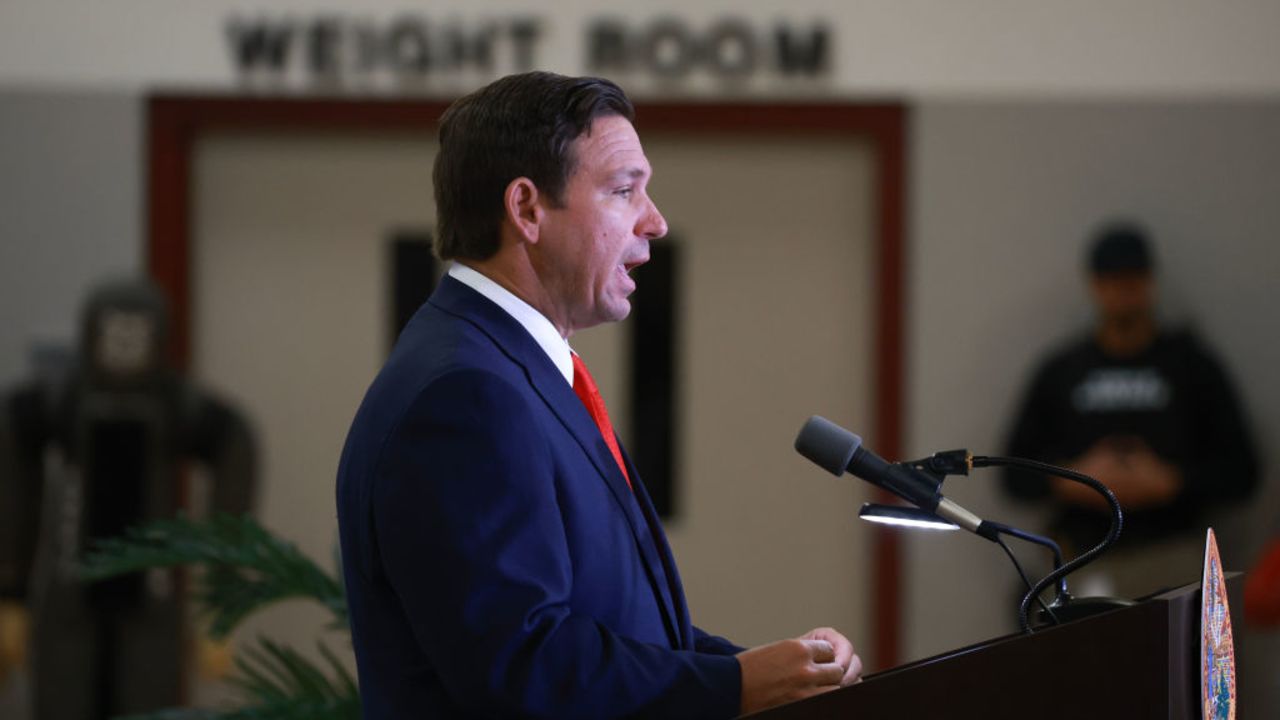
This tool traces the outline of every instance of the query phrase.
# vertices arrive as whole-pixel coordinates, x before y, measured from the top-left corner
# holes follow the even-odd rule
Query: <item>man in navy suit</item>
[[[748,650],[692,626],[674,560],[642,481],[615,436],[593,380],[566,341],[577,330],[626,317],[635,285],[628,273],[648,259],[648,242],[667,233],[665,221],[646,192],[651,170],[632,125],[633,107],[619,88],[605,80],[532,73],[502,79],[456,102],[443,117],[434,175],[441,257],[455,261],[447,277],[406,327],[355,417],[339,467],[337,498],[344,570],[365,718],[728,718],[856,682],[862,667],[848,640],[831,628]]]

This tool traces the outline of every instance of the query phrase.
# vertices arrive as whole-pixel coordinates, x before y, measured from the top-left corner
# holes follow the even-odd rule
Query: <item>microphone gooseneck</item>
[[[1046,463],[1019,458],[976,456],[972,457],[973,467],[1014,467],[1054,475],[1085,484],[1101,494],[1106,500],[1111,511],[1111,523],[1107,534],[1101,542],[1064,565],[1056,568],[1033,586],[1023,598],[1019,607],[1019,622],[1025,633],[1032,632],[1028,617],[1029,607],[1032,601],[1050,585],[1091,562],[1112,546],[1119,537],[1123,527],[1123,513],[1120,505],[1111,490],[1098,480],[1087,475]],[[1111,598],[1088,598],[1080,602],[1082,614],[1096,612],[1130,604],[1130,601]],[[1061,594],[1054,607],[1064,609],[1072,603],[1070,594]]]
[[[924,460],[905,463],[890,463],[864,447],[859,436],[819,416],[813,416],[803,426],[795,441],[795,448],[800,454],[834,475],[840,476],[847,472],[886,490],[923,510],[1002,546],[1026,582],[1026,577],[1016,559],[999,537],[1006,535],[1045,546],[1054,553],[1054,570],[1033,585],[1027,581],[1028,591],[1019,605],[1018,620],[1025,633],[1033,632],[1028,618],[1029,606],[1036,601],[1045,609],[1047,616],[1056,622],[1061,618],[1071,619],[1131,603],[1113,598],[1088,598],[1077,601],[1067,591],[1065,576],[1091,562],[1108,549],[1118,538],[1123,526],[1122,510],[1113,493],[1099,481],[1081,473],[1040,462],[1015,458],[973,456],[962,450],[939,453]],[[992,521],[985,521],[942,495],[941,486],[946,474],[967,474],[973,467],[1012,466],[1060,476],[1085,484],[1102,494],[1111,508],[1112,522],[1106,537],[1095,547],[1064,565],[1057,545],[1047,538]],[[1059,586],[1052,606],[1045,606],[1038,596],[1055,582]]]

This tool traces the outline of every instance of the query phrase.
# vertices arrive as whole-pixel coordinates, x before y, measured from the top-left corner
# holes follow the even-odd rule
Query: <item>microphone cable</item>
[[[1038,461],[1016,458],[992,456],[972,456],[972,467],[1013,467],[1060,477],[1084,484],[1103,495],[1111,510],[1111,524],[1107,534],[1101,542],[1086,552],[1052,571],[1034,585],[1023,598],[1019,607],[1019,622],[1024,632],[1030,635],[1033,631],[1028,619],[1030,604],[1049,586],[1091,562],[1113,545],[1118,538],[1123,526],[1123,514],[1119,503],[1110,489],[1099,481],[1085,474]]]

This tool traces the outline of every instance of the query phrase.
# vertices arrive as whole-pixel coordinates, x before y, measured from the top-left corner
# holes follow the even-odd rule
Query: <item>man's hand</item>
[[[844,636],[831,628],[819,628],[799,638],[775,642],[738,653],[742,676],[742,692],[741,713],[746,714],[829,691],[858,680],[861,672],[861,662]]]
[[[862,662],[859,656],[855,654],[852,644],[847,638],[833,628],[823,627],[812,630],[804,635],[800,639],[824,640],[830,643],[835,653],[835,660],[845,671],[839,685],[844,686],[860,681],[862,670]]]
[[[1133,509],[1159,506],[1171,502],[1181,491],[1183,483],[1182,474],[1176,466],[1164,460],[1139,439],[1107,439],[1100,441],[1081,457],[1069,462],[1069,466],[1100,481],[1110,489],[1124,508]],[[1100,494],[1084,485],[1061,478],[1054,478],[1053,483],[1055,495],[1065,502],[1105,511],[1107,504]]]
[[[1105,439],[1096,443],[1084,454],[1072,460],[1067,461],[1066,466],[1076,471],[1097,479],[1113,491],[1125,471],[1124,463],[1112,443]],[[1069,479],[1054,476],[1051,480],[1054,493],[1060,500],[1069,504],[1083,506],[1099,511],[1105,511],[1108,506],[1104,498],[1093,488]]]
[[[1166,461],[1144,444],[1139,448],[1126,456],[1129,470],[1122,485],[1113,489],[1122,505],[1131,508],[1140,508],[1160,506],[1170,503],[1181,493],[1183,486],[1183,476],[1178,467]]]

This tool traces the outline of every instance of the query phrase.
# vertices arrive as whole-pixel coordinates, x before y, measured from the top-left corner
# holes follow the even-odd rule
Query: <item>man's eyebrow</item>
[[[606,178],[610,181],[615,181],[627,179],[631,180],[638,179],[647,175],[647,171],[638,166],[632,166],[618,169],[610,173]]]

